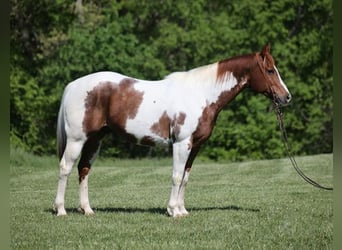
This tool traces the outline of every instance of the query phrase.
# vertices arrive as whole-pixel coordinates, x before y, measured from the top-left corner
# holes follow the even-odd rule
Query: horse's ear
[[[271,47],[270,43],[267,43],[262,49],[261,53],[260,54],[264,60],[265,57],[267,53],[268,55],[270,53],[270,49]]]

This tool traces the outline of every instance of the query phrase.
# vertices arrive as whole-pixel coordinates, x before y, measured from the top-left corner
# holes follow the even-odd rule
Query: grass
[[[90,198],[91,204],[96,214],[89,217],[77,212],[78,202],[78,183],[76,167],[70,176],[66,195],[67,217],[56,217],[52,212],[52,203],[56,193],[58,171],[56,158],[50,157],[36,157],[13,148],[10,160],[10,229],[12,249],[332,249],[333,226],[332,221],[332,192],[317,189],[304,182],[292,168],[288,159],[253,161],[238,163],[209,163],[195,162],[186,193],[186,206],[191,214],[187,218],[175,219],[166,216],[166,206],[170,191],[171,159],[118,160],[98,160],[92,170],[89,181]],[[329,186],[332,182],[332,154],[301,157],[296,159],[302,170],[315,180]]]

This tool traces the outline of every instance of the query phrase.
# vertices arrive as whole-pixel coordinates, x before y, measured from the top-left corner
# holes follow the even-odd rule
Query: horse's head
[[[262,93],[271,99],[276,104],[282,105],[286,105],[290,102],[291,98],[291,94],[282,80],[280,75],[275,65],[274,59],[270,53],[270,45],[268,44],[263,47],[262,51],[256,54],[257,65],[251,72],[249,81],[251,89],[259,93]]]

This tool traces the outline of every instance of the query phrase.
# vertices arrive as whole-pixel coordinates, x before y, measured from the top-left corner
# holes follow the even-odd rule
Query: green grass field
[[[57,159],[52,157],[36,157],[13,148],[10,160],[10,229],[12,249],[332,249],[333,234],[332,211],[333,203],[332,192],[317,189],[304,182],[293,169],[288,159],[240,162],[241,163],[215,163],[195,161],[186,194],[186,206],[191,215],[177,220],[166,216],[166,207],[169,196],[171,181],[171,159],[115,160],[97,160],[91,172],[89,181],[90,201],[96,214],[92,216],[85,216],[78,212],[78,180],[76,167],[69,178],[66,196],[66,205],[68,216],[58,217],[51,212],[57,186],[58,166]],[[303,157],[296,159],[303,171],[317,181],[328,186],[332,185],[333,156],[329,154]]]

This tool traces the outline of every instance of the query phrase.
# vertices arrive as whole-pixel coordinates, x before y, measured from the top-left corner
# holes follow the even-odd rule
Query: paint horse
[[[64,198],[68,177],[76,160],[80,156],[78,164],[79,182],[80,209],[88,216],[94,213],[90,205],[88,195],[88,177],[91,166],[98,153],[101,140],[108,131],[113,131],[123,136],[132,142],[144,145],[153,146],[157,144],[172,145],[173,155],[172,187],[167,209],[168,214],[173,217],[184,216],[189,214],[184,205],[184,194],[193,162],[203,143],[210,137],[219,113],[231,101],[244,89],[248,87],[258,93],[263,93],[278,105],[285,105],[290,102],[291,96],[280,76],[270,51],[270,46],[266,44],[260,52],[235,57],[193,69],[189,71],[172,73],[162,80],[158,81],[149,81],[137,79],[113,72],[100,72],[87,75],[68,84],[64,91],[59,111],[57,129],[58,152],[60,160],[60,169],[56,199],[54,203],[54,208],[58,215],[67,215],[64,206]]]

